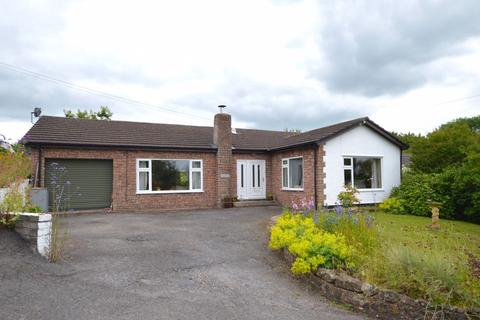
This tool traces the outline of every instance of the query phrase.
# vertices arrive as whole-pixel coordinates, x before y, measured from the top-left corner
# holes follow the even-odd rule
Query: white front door
[[[237,195],[239,200],[254,199],[266,199],[265,174],[265,160],[237,160]]]

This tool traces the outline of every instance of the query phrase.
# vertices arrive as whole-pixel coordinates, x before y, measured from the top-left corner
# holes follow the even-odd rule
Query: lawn
[[[433,230],[427,227],[431,222],[431,218],[408,215],[392,215],[377,211],[373,213],[380,246],[377,254],[373,254],[369,257],[370,261],[363,265],[363,275],[367,280],[384,287],[394,289],[416,298],[422,298],[438,304],[452,304],[464,307],[480,306],[480,225],[458,221],[442,220],[440,230]]]
[[[386,214],[382,212],[376,212],[372,214],[374,215],[379,234],[383,242],[390,245],[400,244],[422,252],[429,253],[433,251],[454,259],[464,259],[466,251],[480,258],[480,225],[459,221],[441,220],[441,226],[440,230],[432,230],[427,227],[431,222],[430,218],[408,215],[398,215]]]

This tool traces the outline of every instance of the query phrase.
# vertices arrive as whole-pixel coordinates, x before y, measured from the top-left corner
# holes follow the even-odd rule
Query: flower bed
[[[407,245],[407,241],[392,241],[398,234],[392,226],[392,233],[385,233],[385,225],[392,225],[382,217],[382,225],[378,226],[374,216],[368,213],[338,206],[333,210],[317,210],[297,204],[280,215],[271,229],[269,247],[275,250],[280,250],[291,260],[293,273],[307,275],[326,296],[383,318],[415,318],[421,315],[429,319],[438,319],[442,317],[456,319],[469,319],[466,313],[479,317],[480,281],[468,268],[468,259],[463,259],[462,253],[458,252],[457,257],[450,255],[445,256],[445,251],[423,251],[417,248],[417,244],[424,247],[422,236],[431,230],[424,227],[418,232],[412,230],[405,235],[413,239],[415,246]],[[432,239],[438,239],[442,234],[432,235]],[[447,242],[455,239],[445,238]]]

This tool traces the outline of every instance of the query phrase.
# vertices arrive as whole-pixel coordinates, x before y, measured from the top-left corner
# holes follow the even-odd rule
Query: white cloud
[[[354,6],[346,3],[331,5],[313,0],[297,1],[214,1],[98,1],[76,1],[24,2],[20,4],[0,6],[0,13],[4,18],[0,23],[0,61],[23,67],[77,84],[150,104],[142,105],[95,95],[0,68],[0,132],[14,139],[20,138],[27,130],[32,107],[43,106],[44,114],[61,115],[64,108],[94,109],[101,105],[108,105],[114,110],[114,119],[211,125],[217,104],[228,104],[236,126],[282,129],[286,127],[307,129],[360,116],[369,116],[388,130],[426,132],[455,117],[480,114],[479,99],[464,100],[449,104],[438,103],[480,93],[480,48],[475,15],[480,9],[480,5],[467,1],[441,17],[424,12],[443,12],[450,4],[446,2],[411,3],[407,6],[383,5],[361,2]],[[175,110],[181,113],[167,112],[152,105]]]

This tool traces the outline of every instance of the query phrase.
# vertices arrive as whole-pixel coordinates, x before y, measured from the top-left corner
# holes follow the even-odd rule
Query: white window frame
[[[361,155],[350,155],[346,156],[342,156],[343,172],[342,170],[343,182],[345,185],[345,170],[350,170],[351,172],[352,186],[355,186],[354,169],[354,158],[366,158],[379,159],[380,161],[380,169],[381,183],[381,187],[379,188],[357,188],[357,190],[362,192],[375,191],[383,191],[383,185],[384,187],[383,181],[384,177],[383,170],[383,156]],[[344,159],[350,159],[350,165],[345,165]]]
[[[281,161],[281,189],[287,191],[303,191],[304,189],[304,172],[305,170],[304,165],[304,161],[303,156],[294,156],[296,157],[282,158]],[[296,187],[298,188],[290,187],[291,180],[290,182],[290,160],[292,160],[293,159],[302,159],[302,187]],[[284,176],[284,168],[287,168],[287,181],[288,187],[283,186]],[[287,161],[286,165],[283,161]]]
[[[204,188],[203,163],[203,159],[161,159],[144,158],[140,159],[136,159],[136,194],[162,194],[185,193],[197,193],[204,192],[203,186]],[[189,190],[168,190],[152,191],[152,161],[189,161]],[[149,190],[140,190],[139,185],[139,172],[148,172],[148,180]],[[200,189],[192,189],[192,172],[200,172]],[[148,168],[140,168],[139,165],[143,161],[148,162]],[[192,165],[193,162],[200,162],[200,168],[193,168]]]

